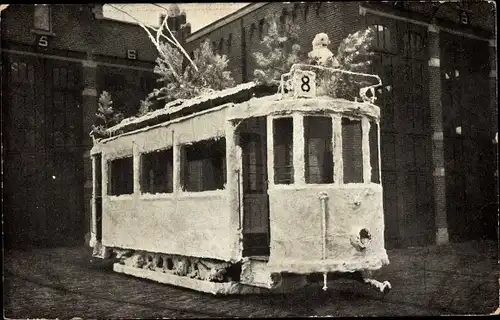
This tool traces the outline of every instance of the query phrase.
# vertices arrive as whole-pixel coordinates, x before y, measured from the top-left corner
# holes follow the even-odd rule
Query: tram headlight
[[[360,231],[354,233],[351,237],[350,239],[351,245],[359,251],[362,251],[366,249],[370,244],[372,239],[372,235],[371,234],[367,228],[362,228],[361,230],[357,229],[354,230],[358,230]]]

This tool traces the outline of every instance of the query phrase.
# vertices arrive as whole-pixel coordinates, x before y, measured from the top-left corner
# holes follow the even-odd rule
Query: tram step
[[[267,266],[267,260],[260,257],[251,257],[247,258],[244,258],[240,279],[240,283],[248,285],[266,288],[270,289],[274,288],[277,284],[277,278],[272,276]]]
[[[97,241],[95,245],[94,246],[92,256],[98,258],[102,259],[106,259],[110,258],[112,252],[111,249],[106,247],[107,246],[102,245],[100,241]]]

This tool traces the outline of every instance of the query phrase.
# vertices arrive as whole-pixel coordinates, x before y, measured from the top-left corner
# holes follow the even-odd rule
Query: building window
[[[407,5],[406,1],[394,1],[392,4],[397,7],[398,7],[402,9],[408,9],[408,3]]]
[[[230,33],[227,40],[227,51],[229,55],[231,53],[232,45],[232,33]]]
[[[173,149],[171,148],[166,150],[160,150],[143,154],[141,157],[141,192],[153,194],[158,193],[173,193]]]
[[[307,18],[309,13],[309,8],[310,10],[309,6],[311,6],[307,3],[306,2],[304,9],[304,21],[307,22]]]
[[[259,23],[259,39],[262,40],[263,40],[264,36],[264,28],[265,20],[263,19],[261,19]]]
[[[112,160],[108,162],[108,167],[109,185],[108,194],[116,196],[126,194],[133,194],[133,158],[134,157],[130,156],[119,159]]]
[[[379,157],[378,130],[378,125],[375,121],[371,121],[370,124],[369,138],[370,156],[370,163],[372,171],[371,174],[371,182],[376,183],[380,183],[379,166]]]
[[[297,17],[300,11],[299,6],[300,5],[296,3],[295,5],[294,3],[292,14],[292,21],[294,24],[297,20]]]
[[[392,51],[391,33],[389,28],[385,26],[381,25],[374,25],[375,34],[374,39],[374,44],[375,49],[383,51]]]
[[[404,55],[407,56],[411,56],[422,51],[423,47],[423,42],[422,38],[420,34],[415,32],[406,32],[404,35],[403,39],[404,45]]]
[[[318,17],[320,13],[322,8],[322,4],[321,2],[317,2],[316,5],[316,16]]]
[[[318,184],[333,183],[333,166],[332,131],[332,117],[308,116],[304,117],[305,143],[305,175],[306,183]]]
[[[343,161],[344,183],[363,183],[363,168],[362,139],[362,130],[361,121],[357,120],[353,120],[346,118],[342,118],[342,143]]]
[[[31,85],[30,88],[34,85],[34,73],[35,69],[34,65],[21,62],[12,62],[10,65],[10,78],[12,82],[18,84],[22,83]],[[29,88],[27,86],[22,89]]]
[[[145,75],[140,78],[140,83],[141,89],[143,94],[148,94],[154,90],[157,86],[157,82],[154,75]]]
[[[280,17],[280,21],[281,27],[282,28],[284,29],[288,19],[288,13],[286,9],[283,9],[282,13]]]
[[[35,4],[34,7],[34,29],[38,30],[47,31],[51,31],[51,14],[50,5],[46,4]]]
[[[126,80],[124,75],[120,74],[119,74],[110,73],[105,75],[105,85],[108,90],[112,92],[122,91],[123,90],[125,86]]]
[[[223,50],[223,46],[224,40],[225,39],[221,38],[218,45],[218,50],[219,54],[223,55],[222,54]]]
[[[279,118],[273,120],[273,129],[274,151],[274,184],[294,184],[293,154],[293,118]]]
[[[197,142],[183,147],[183,165],[182,182],[184,191],[196,192],[212,190],[223,189],[226,181],[226,148],[225,137],[218,139],[214,139]]]
[[[254,36],[256,28],[255,24],[253,22],[250,27],[250,31],[249,36],[250,40],[252,40]]]

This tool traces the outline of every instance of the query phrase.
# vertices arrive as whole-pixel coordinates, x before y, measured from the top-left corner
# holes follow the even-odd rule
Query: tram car
[[[94,178],[91,244],[95,257],[115,259],[114,271],[159,282],[215,294],[239,294],[257,292],[283,292],[309,285],[315,278],[326,289],[330,280],[338,275],[351,275],[385,293],[391,288],[390,282],[371,279],[370,273],[389,263],[384,244],[384,222],[380,162],[380,109],[367,94],[382,83],[376,75],[352,74],[377,79],[377,84],[360,89],[360,97],[354,101],[326,96],[317,83],[317,75],[326,73],[320,66],[294,65],[289,73],[282,76],[280,90],[273,95],[252,82],[191,99],[170,102],[165,107],[142,116],[126,119],[108,130],[109,137],[95,141],[91,152]],[[350,73],[337,69],[330,69],[334,73]]]

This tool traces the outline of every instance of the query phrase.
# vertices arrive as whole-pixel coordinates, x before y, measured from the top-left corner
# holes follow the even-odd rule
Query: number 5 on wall
[[[48,40],[47,36],[44,35],[40,36],[40,37],[38,41],[38,46],[43,47],[48,47]]]

